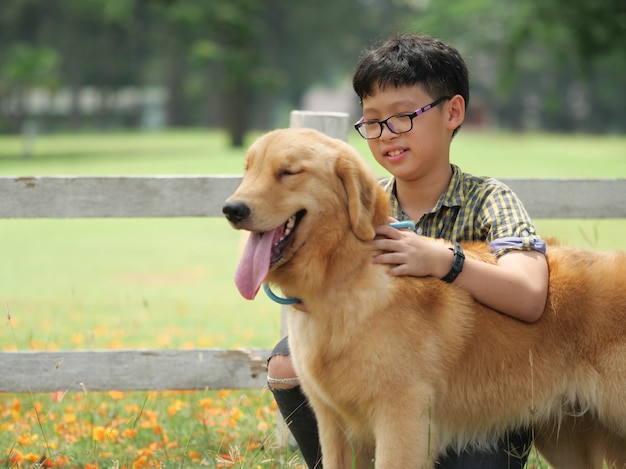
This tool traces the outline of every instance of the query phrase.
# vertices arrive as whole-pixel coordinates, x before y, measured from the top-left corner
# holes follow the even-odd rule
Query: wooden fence
[[[150,390],[258,388],[265,384],[267,350],[231,350],[197,349],[193,350],[110,350],[88,351],[34,351],[0,352],[0,392],[42,392],[86,389],[90,391],[117,390]],[[209,176],[84,177],[0,177],[0,218],[185,217],[222,217],[222,203],[239,186],[240,176]],[[506,183],[521,197],[532,218],[626,218],[626,179],[578,180],[550,179],[506,179]],[[291,127],[311,127],[345,140],[348,132],[348,116],[344,114],[310,113],[294,111],[291,117]]]

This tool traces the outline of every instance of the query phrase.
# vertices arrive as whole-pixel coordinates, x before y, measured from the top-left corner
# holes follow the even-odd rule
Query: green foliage
[[[624,54],[624,36],[626,32],[626,4],[620,0],[606,0],[599,2],[590,2],[583,0],[576,0],[565,3],[561,0],[527,0],[528,6],[523,17],[518,18],[516,36],[527,40],[532,39],[550,44],[550,48],[560,57],[573,57],[579,64],[582,72],[594,62],[618,52]]]
[[[2,70],[1,76],[6,86],[10,88],[25,88],[39,86],[47,88],[51,88],[55,86],[57,82],[57,69],[59,58],[55,50],[47,47],[38,48],[24,43],[19,43],[12,46],[7,52],[4,66]]]
[[[472,95],[477,98],[469,107],[470,118],[481,115],[488,110],[490,124],[513,130],[538,129],[553,131],[574,131],[591,133],[610,132],[623,132],[626,128],[626,111],[621,82],[626,73],[626,49],[623,39],[626,29],[626,16],[624,3],[619,1],[598,2],[550,0],[465,0],[458,2],[432,2],[413,20],[412,29],[439,36],[456,45],[467,59],[471,74]]]

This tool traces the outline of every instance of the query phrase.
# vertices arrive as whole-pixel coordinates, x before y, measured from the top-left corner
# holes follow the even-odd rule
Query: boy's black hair
[[[381,45],[366,52],[357,65],[353,78],[353,88],[361,101],[374,93],[376,88],[396,87],[420,85],[434,99],[446,96],[462,95],[467,108],[469,101],[469,84],[468,71],[465,61],[457,50],[438,39],[428,36],[405,33],[394,37],[386,41]]]

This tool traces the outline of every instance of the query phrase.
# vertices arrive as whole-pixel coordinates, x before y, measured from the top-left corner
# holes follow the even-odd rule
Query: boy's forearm
[[[464,288],[478,301],[502,313],[527,322],[533,322],[539,319],[544,309],[547,296],[548,282],[548,272],[547,263],[543,254],[535,251],[513,251],[501,256],[496,266],[472,259],[466,259],[462,272],[454,282]]]

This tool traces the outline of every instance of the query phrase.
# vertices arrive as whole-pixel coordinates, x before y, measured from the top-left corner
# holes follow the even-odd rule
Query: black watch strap
[[[459,243],[455,243],[453,248],[450,248],[454,254],[452,265],[450,270],[441,280],[448,283],[452,283],[462,271],[464,263],[465,257],[462,247]]]

